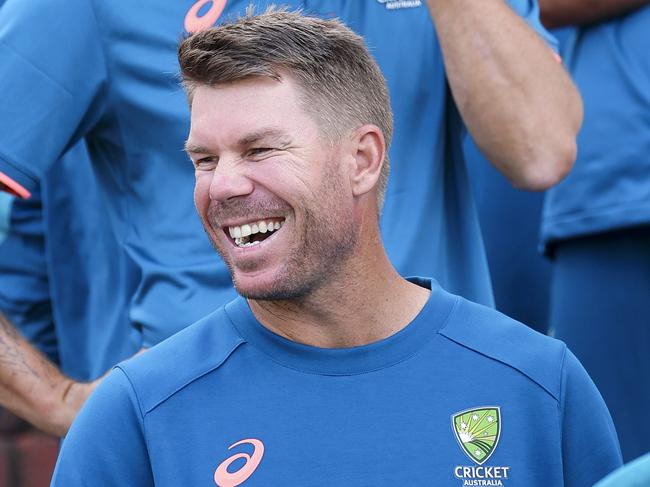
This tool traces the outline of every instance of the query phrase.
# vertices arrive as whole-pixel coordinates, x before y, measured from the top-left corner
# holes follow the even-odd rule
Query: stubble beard
[[[305,211],[305,223],[300,236],[300,244],[295,246],[287,258],[285,266],[275,278],[272,286],[268,286],[264,289],[258,289],[249,291],[238,286],[236,275],[233,275],[235,287],[240,294],[249,299],[271,301],[299,300],[313,294],[319,289],[323,287],[341,275],[346,263],[354,252],[358,239],[352,220],[342,215],[332,215],[331,219],[325,218],[310,211]],[[339,225],[333,225],[332,222],[338,221]]]
[[[343,194],[333,175],[328,175],[318,191],[303,209],[304,221],[300,234],[292,236],[294,244],[283,267],[274,278],[272,283],[260,289],[250,289],[243,286],[238,281],[235,267],[228,257],[228,253],[220,248],[219,244],[208,235],[214,247],[227,265],[236,291],[245,298],[264,301],[275,301],[298,300],[307,296],[344,274],[343,270],[358,244],[359,237],[351,211],[345,212],[346,208],[337,196]],[[319,208],[314,212],[309,208]],[[218,221],[211,217],[209,221]]]

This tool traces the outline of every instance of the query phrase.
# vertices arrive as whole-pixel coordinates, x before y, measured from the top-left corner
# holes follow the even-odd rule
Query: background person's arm
[[[15,414],[25,419],[40,429],[56,436],[65,436],[78,411],[98,382],[86,383],[77,382],[67,377],[53,364],[23,338],[18,330],[0,313],[0,405]]]
[[[576,136],[582,121],[582,104],[580,96],[570,78],[542,38],[503,0],[426,0],[436,28],[452,93],[467,128],[481,150],[492,163],[518,188],[542,191],[560,181],[571,168],[576,156]]]
[[[650,0],[538,0],[540,7],[541,18],[545,26],[549,28],[553,28],[571,25],[586,24],[601,21],[613,16],[624,14],[641,7],[650,4]]]

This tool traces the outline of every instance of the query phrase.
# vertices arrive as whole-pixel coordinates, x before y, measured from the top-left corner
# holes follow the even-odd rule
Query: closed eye
[[[218,157],[210,156],[212,157],[207,157],[198,159],[194,161],[194,165],[197,170],[211,170],[215,168],[218,162]]]
[[[253,157],[265,155],[276,149],[265,147],[261,147],[259,148],[253,148],[248,150],[247,154],[249,157]]]

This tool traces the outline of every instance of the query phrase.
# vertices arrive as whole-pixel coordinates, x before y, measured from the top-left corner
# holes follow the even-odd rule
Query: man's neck
[[[382,247],[375,255],[372,266],[354,266],[303,298],[281,301],[267,301],[249,300],[250,306],[258,321],[275,333],[295,342],[323,348],[345,348],[369,344],[392,335],[408,325],[417,315],[427,301],[430,291],[407,281],[401,277],[391,265]]]

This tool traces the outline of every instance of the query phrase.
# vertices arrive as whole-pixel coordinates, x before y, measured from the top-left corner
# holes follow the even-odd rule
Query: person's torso
[[[116,240],[108,218],[107,203],[99,191],[85,142],[81,141],[66,153],[64,157],[51,168],[42,184],[43,209],[42,214],[44,227],[46,267],[51,303],[51,311],[55,329],[60,368],[65,374],[79,380],[93,380],[101,376],[119,361],[129,357],[140,349],[142,339],[140,330],[132,326],[129,319],[129,303],[138,279],[137,271]],[[16,206],[23,202],[16,200]]]
[[[253,454],[254,444],[230,446],[242,440],[257,439],[264,445],[264,456],[245,486],[286,485],[334,486],[423,485],[450,486],[477,485],[562,486],[560,418],[556,400],[515,370],[479,357],[460,357],[439,337],[437,346],[391,368],[350,376],[317,376],[281,367],[258,351],[243,348],[233,353],[223,371],[206,376],[146,416],[144,422],[154,478],[158,486],[209,485],[217,469],[238,453]],[[245,462],[240,460],[229,467],[232,473],[242,468]]]
[[[548,192],[542,226],[542,237],[545,242],[554,241],[638,225],[650,223],[650,59],[647,54],[650,43],[650,7],[644,7],[638,11],[597,24],[576,29],[568,35],[562,46],[565,62],[582,94],[585,108],[585,118],[578,139],[578,157],[574,167],[565,180]]]
[[[121,366],[134,388],[142,417],[142,429],[155,482],[159,486],[196,485],[310,485],[344,486],[409,485],[503,485],[558,486],[563,485],[561,419],[558,397],[563,346],[493,312],[467,303],[434,287],[430,301],[411,324],[393,336],[366,346],[347,349],[320,349],[293,343],[269,332],[256,321],[241,298],[175,337],[133,362]],[[544,365],[526,358],[502,361],[489,358],[491,344],[477,350],[463,344],[462,335],[483,325],[491,330],[473,340],[477,343],[498,343],[510,334],[510,340],[519,337],[524,349],[535,344],[545,350]],[[512,363],[527,363],[522,371]]]

